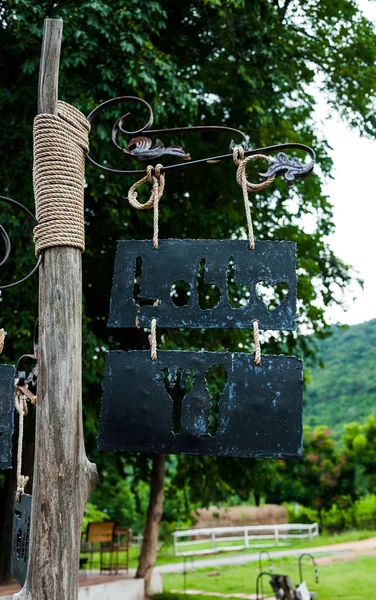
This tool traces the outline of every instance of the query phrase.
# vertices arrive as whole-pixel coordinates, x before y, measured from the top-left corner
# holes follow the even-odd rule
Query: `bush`
[[[317,511],[313,509],[300,505],[296,503],[283,503],[286,508],[288,517],[288,523],[294,523],[311,524],[317,522],[318,518]]]
[[[376,529],[376,495],[368,495],[363,498],[356,501],[355,506],[355,518],[356,524],[359,529]]]
[[[321,516],[324,524],[324,529],[330,533],[335,533],[354,528],[359,529],[376,529],[376,495],[368,495],[352,503],[339,505],[334,503],[330,509],[322,512]],[[319,522],[319,516],[316,510],[302,506],[296,503],[285,503],[289,523],[309,523]]]

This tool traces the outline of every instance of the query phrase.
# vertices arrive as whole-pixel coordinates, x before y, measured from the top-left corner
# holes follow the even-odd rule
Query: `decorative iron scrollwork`
[[[33,225],[38,224],[33,214],[24,206],[20,203],[10,198],[4,196],[0,196],[0,201],[8,204],[21,210],[26,216],[26,217],[32,221]],[[8,234],[2,225],[0,225],[0,234],[5,244],[5,253],[4,257],[0,263],[0,267],[4,265],[7,261],[10,255],[11,251],[11,243]],[[15,282],[5,285],[0,285],[0,290],[2,290],[14,287],[21,283],[25,281],[30,277],[38,270],[43,258],[42,254],[38,260],[34,267],[26,276],[19,280]]]
[[[128,144],[128,151],[115,142],[118,130],[117,128],[113,134],[112,139],[117,148],[127,155],[142,161],[148,161],[157,158],[166,154],[178,156],[185,160],[191,160],[190,154],[185,153],[184,149],[180,146],[175,146],[165,147],[161,140],[157,139],[154,146],[152,147],[153,143],[151,139],[145,136],[139,136],[131,139]]]
[[[305,164],[295,157],[290,160],[284,152],[279,152],[276,158],[271,161],[267,173],[259,175],[263,179],[270,177],[283,175],[287,185],[291,186],[295,180],[305,178],[313,171],[315,160],[315,152],[309,146],[298,143],[291,143],[281,144],[255,149],[248,149],[248,136],[241,131],[227,126],[199,126],[158,129],[151,129],[154,117],[152,109],[146,101],[139,97],[127,96],[121,96],[104,102],[95,108],[87,117],[90,123],[103,111],[119,103],[134,102],[140,104],[148,110],[149,117],[145,125],[135,131],[128,131],[123,125],[130,112],[128,112],[117,119],[112,129],[111,138],[116,148],[129,158],[135,159],[141,162],[151,161],[165,155],[172,155],[181,158],[185,163],[164,166],[164,171],[183,169],[206,163],[214,163],[234,158],[232,153],[192,160],[191,155],[180,146],[171,145],[167,147],[157,138],[153,146],[153,140],[142,133],[147,133],[148,135],[199,132],[227,132],[239,139],[236,145],[233,139],[230,144],[231,151],[237,145],[241,145],[244,151],[244,156],[290,149],[302,150],[308,153],[312,159],[309,163]],[[121,175],[133,175],[144,174],[146,170],[132,170],[114,169],[98,163],[88,154],[89,161],[100,170]],[[130,137],[126,148],[119,144],[119,133]]]
[[[296,157],[290,160],[284,152],[280,152],[274,160],[270,161],[268,171],[265,173],[260,173],[260,177],[265,180],[273,176],[278,176],[283,174],[285,182],[290,188],[297,179],[303,179],[309,175],[312,171],[314,166],[314,162],[310,162],[309,164],[304,164]]]

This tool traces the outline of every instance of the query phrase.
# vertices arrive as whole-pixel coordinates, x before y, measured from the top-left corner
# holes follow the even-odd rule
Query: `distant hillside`
[[[324,424],[331,428],[336,437],[340,436],[345,423],[362,420],[370,414],[376,415],[376,319],[344,329],[335,328],[333,334],[330,338],[320,341],[320,355],[325,364],[325,368],[315,368],[312,372],[312,382],[308,384],[305,396],[304,423],[313,426]]]

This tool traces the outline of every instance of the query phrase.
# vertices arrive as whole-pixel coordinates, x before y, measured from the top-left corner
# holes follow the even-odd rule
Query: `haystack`
[[[286,508],[282,506],[269,504],[258,507],[252,506],[223,507],[221,508],[214,506],[204,509],[197,509],[193,515],[195,522],[194,528],[207,528],[233,526],[270,525],[288,523],[288,520]]]

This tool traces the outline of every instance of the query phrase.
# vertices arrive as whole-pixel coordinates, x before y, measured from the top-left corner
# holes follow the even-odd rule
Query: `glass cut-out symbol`
[[[219,418],[219,401],[227,383],[228,377],[225,368],[221,365],[212,365],[205,374],[204,380],[205,386],[204,391],[195,378],[196,373],[193,369],[185,370],[181,368],[175,369],[164,368],[163,371],[164,382],[166,390],[173,403],[172,418],[172,431],[174,435],[178,435],[182,430],[182,414],[185,398],[189,394],[193,397],[192,404],[192,411],[194,412],[194,405],[196,400],[198,407],[203,408],[204,418],[206,425],[205,430],[199,434],[215,436],[218,430]],[[198,420],[201,416],[200,411],[197,411]],[[206,400],[209,400],[208,405],[208,410],[206,410]],[[205,399],[205,391],[209,397]],[[193,420],[196,417],[192,415]],[[195,382],[197,390],[195,390]]]

